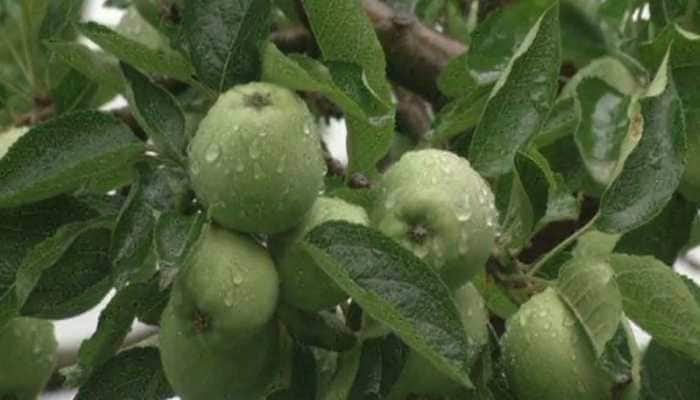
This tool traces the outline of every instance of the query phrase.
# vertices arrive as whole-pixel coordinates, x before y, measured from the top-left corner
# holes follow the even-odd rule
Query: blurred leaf
[[[84,0],[64,0],[60,1],[50,1],[47,9],[46,16],[43,20],[40,30],[40,38],[44,40],[56,38],[67,39],[73,39],[74,33],[72,25],[78,22],[81,16]]]
[[[411,347],[434,364],[441,371],[467,387],[471,386],[468,376],[470,366],[475,360],[478,353],[478,345],[468,345],[457,309],[447,287],[433,270],[401,246],[377,232],[365,227],[339,222],[330,222],[312,230],[301,245],[317,262],[320,267],[370,315],[390,328]]]
[[[54,52],[69,65],[76,70],[92,81],[106,86],[116,93],[120,93],[124,91],[124,84],[118,68],[117,62],[112,56],[100,51],[95,51],[91,50],[86,46],[78,43],[70,42],[49,41],[45,43],[49,49]]]
[[[513,167],[513,161],[518,150],[540,129],[553,105],[557,87],[560,58],[560,49],[558,16],[559,10],[556,4],[546,11],[532,28],[495,86],[484,111],[479,125],[474,133],[469,150],[469,158],[476,170],[486,177],[493,177],[509,172]]]
[[[634,385],[633,381],[636,379],[635,372],[637,368],[639,354],[632,354],[631,347],[637,347],[635,339],[631,334],[631,328],[629,328],[627,320],[623,318],[614,335],[606,344],[603,352],[598,359],[598,363],[608,374],[612,379],[615,384],[616,393],[622,391],[622,389],[629,385]]]
[[[575,258],[560,269],[557,288],[561,299],[565,302],[585,332],[593,347],[596,357],[600,357],[605,350],[607,342],[612,339],[619,327],[622,317],[622,297],[613,278],[614,272],[604,260],[598,260],[587,258]]]
[[[97,91],[97,84],[86,77],[76,70],[71,68],[61,81],[52,91],[51,96],[59,115],[65,113],[71,112],[79,109],[88,108]]]
[[[114,55],[120,60],[130,64],[145,72],[161,76],[174,78],[186,82],[190,82],[193,72],[192,67],[182,55],[171,49],[162,49],[154,50],[138,42],[129,39],[102,25],[92,22],[78,25],[78,31],[93,41],[106,51]]]
[[[354,349],[339,354],[337,363],[338,365],[337,370],[327,388],[321,394],[320,398],[323,400],[343,400],[348,399],[353,384],[359,368],[362,351],[362,346],[357,345]]]
[[[506,320],[518,310],[518,306],[509,298],[504,288],[495,282],[493,280],[490,276],[485,273],[480,273],[471,280],[483,298],[489,311],[501,318],[501,319]]]
[[[162,369],[159,351],[154,347],[144,347],[142,348],[135,348],[121,353],[108,361],[98,369],[84,385],[80,388],[74,400],[90,400],[99,398],[103,400],[122,400],[126,399],[139,400],[165,400],[173,397],[174,393],[169,384]]]
[[[45,199],[56,195],[74,190],[88,183],[97,175],[110,173],[129,167],[143,152],[143,145],[133,135],[127,126],[108,115],[92,111],[84,111],[64,115],[34,127],[17,141],[6,155],[0,161],[0,207],[10,207]]]
[[[237,84],[258,80],[261,69],[261,59],[260,50],[270,30],[271,0],[240,0],[236,1],[220,0],[191,0],[186,3],[184,14],[184,25],[193,63],[199,79],[209,87],[219,92],[223,92]]]
[[[685,166],[686,137],[682,106],[666,63],[664,62],[645,97],[640,101],[643,120],[643,133],[639,128],[640,123],[633,121],[630,129],[632,138],[641,136],[638,144],[627,158],[620,173],[613,181],[603,195],[596,225],[599,230],[611,233],[622,233],[638,227],[653,219],[667,204],[680,182]]]
[[[651,257],[644,257],[613,254],[607,259],[615,272],[615,279],[622,295],[625,314],[664,346],[685,354],[700,362],[700,306],[680,276],[668,266]]]
[[[147,77],[127,64],[121,63],[121,71],[128,84],[126,94],[130,105],[130,109],[142,128],[148,133],[149,137],[161,151],[173,159],[182,163],[186,163],[185,156],[186,137],[185,132],[185,116],[175,97],[159,86],[154,83]]]
[[[694,361],[677,352],[666,348],[653,339],[644,353],[642,369],[642,400],[689,400],[695,398],[700,391],[700,382],[697,378],[700,374],[700,362]]]
[[[312,351],[305,346],[294,343],[293,348],[291,372],[290,387],[267,397],[267,400],[317,400],[318,381],[319,380],[316,360]]]

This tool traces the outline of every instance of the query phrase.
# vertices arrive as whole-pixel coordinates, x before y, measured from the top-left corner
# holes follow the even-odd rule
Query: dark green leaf
[[[186,142],[184,113],[174,96],[153,82],[147,77],[127,64],[121,62],[121,69],[127,84],[127,97],[131,107],[130,109],[141,126],[147,133],[150,138],[163,153],[182,163],[185,163],[185,150]]]
[[[153,276],[150,281],[145,284],[144,293],[139,305],[136,315],[139,321],[145,324],[152,325],[160,325],[161,316],[169,300],[171,291],[170,286],[163,284],[164,276],[163,272],[160,272]]]
[[[676,25],[668,25],[653,41],[643,44],[640,49],[641,58],[650,69],[657,69],[661,64],[670,46],[671,47],[670,66],[672,69],[684,67],[696,66],[700,65],[700,36],[691,32],[687,31]]]
[[[65,253],[55,263],[44,270],[28,296],[21,309],[21,314],[46,319],[63,319],[73,317],[88,311],[99,303],[112,287],[111,265],[108,255],[111,233],[110,229],[92,229],[79,235]],[[17,276],[18,280],[23,276],[24,272],[20,270]]]
[[[675,351],[665,348],[657,340],[652,340],[644,354],[642,370],[642,400],[694,400],[700,392],[700,380],[697,379],[700,374],[700,362],[694,361]]]
[[[120,60],[128,63],[145,72],[161,76],[174,78],[186,82],[190,81],[193,73],[192,67],[182,55],[171,49],[162,49],[154,50],[138,42],[129,39],[102,25],[93,22],[89,22],[78,26],[78,31],[99,45],[106,51],[114,55]]]
[[[479,124],[473,136],[469,150],[469,158],[476,170],[485,176],[492,177],[512,171],[515,154],[542,126],[552,107],[557,89],[560,59],[559,18],[559,6],[555,4],[547,10],[532,28],[494,87]]]
[[[652,255],[667,264],[672,265],[683,248],[689,240],[693,219],[697,212],[697,205],[690,203],[680,196],[675,195],[661,213],[646,224],[623,235],[617,243],[614,251],[634,255]]]
[[[110,174],[128,167],[143,154],[143,146],[132,134],[127,126],[108,115],[92,111],[84,111],[65,115],[36,126],[18,140],[5,157],[0,160],[0,207],[11,207],[49,198],[58,194],[69,192],[89,183],[97,176]]]
[[[403,247],[375,231],[365,227],[339,222],[330,222],[312,230],[300,245],[315,259],[319,266],[369,314],[389,327],[405,342],[447,375],[466,386],[471,386],[468,376],[470,366],[475,361],[479,346],[468,344],[457,309],[447,287],[433,270]]]
[[[510,299],[502,286],[497,284],[490,276],[485,273],[481,273],[471,279],[471,281],[482,296],[487,307],[492,313],[504,320],[506,320],[518,310],[518,306]]]
[[[632,354],[630,349],[638,347],[633,336],[631,336],[631,328],[629,328],[627,320],[623,320],[619,325],[617,330],[612,338],[606,344],[603,352],[598,360],[598,362],[613,380],[621,393],[621,388],[632,384],[633,380],[638,378],[635,375],[637,366],[639,354]]]
[[[87,78],[82,74],[76,70],[71,68],[70,70],[61,81],[56,88],[52,89],[52,97],[56,107],[58,114],[67,113],[78,109],[87,108],[97,92],[97,84]]]
[[[90,378],[79,390],[74,400],[91,400],[95,399],[108,400],[163,400],[171,398],[174,394],[163,372],[158,349],[153,347],[136,348],[121,353],[107,362],[93,374]]]
[[[73,376],[74,384],[84,384],[96,370],[117,353],[127,335],[130,331],[146,288],[145,285],[135,284],[118,291],[100,315],[96,330],[91,337],[81,344],[78,356],[77,375]]]
[[[430,137],[430,142],[437,146],[446,142],[465,131],[478,125],[483,111],[489,98],[489,87],[485,87],[483,91],[475,91],[471,94],[456,99],[444,106],[436,116],[434,123],[434,127]]]
[[[190,47],[191,57],[199,79],[209,87],[219,92],[223,92],[234,85],[259,79],[261,68],[260,49],[270,30],[271,0],[240,0],[236,1],[220,0],[189,0],[184,11],[184,24]]]
[[[111,56],[103,52],[90,50],[87,46],[73,42],[47,41],[46,44],[49,49],[54,52],[66,63],[92,81],[108,87],[115,93],[120,93],[124,91],[124,84],[116,60]]]
[[[378,338],[376,339],[370,339],[363,342],[359,368],[349,396],[347,400],[355,400],[382,399],[381,385],[382,381],[382,345],[383,339]]]
[[[176,208],[178,195],[183,192],[186,185],[186,178],[181,171],[165,167],[158,167],[147,162],[143,162],[136,165],[139,175],[139,180],[131,187],[129,196],[119,217],[113,236],[111,254],[117,286],[121,286],[129,282],[142,282],[149,279],[155,271],[155,259],[154,234],[158,213]]]
[[[310,313],[295,309],[284,304],[280,304],[277,313],[281,320],[285,325],[290,334],[295,340],[308,346],[314,346],[328,350],[340,352],[348,350],[355,346],[357,339],[353,332],[341,321],[335,315],[328,312],[322,311],[318,313]]]
[[[642,136],[637,145],[627,158],[621,171],[604,194],[601,200],[600,210],[596,225],[599,230],[610,232],[625,232],[645,224],[661,212],[672,196],[679,184],[685,167],[685,157],[686,137],[682,106],[665,61],[659,71],[646,96],[641,102],[643,123],[634,120],[630,129],[632,137]],[[639,124],[643,124],[643,132],[639,132]]]
[[[84,0],[65,0],[61,1],[50,1],[48,7],[46,16],[43,20],[40,30],[40,39],[46,39],[60,38],[63,39],[71,39],[72,27],[74,23],[78,22],[81,16]]]
[[[76,291],[74,287],[56,287],[57,282],[49,282],[55,300],[69,304],[54,304],[59,308],[58,312],[62,311],[61,306],[68,307],[75,306],[69,303],[87,292],[93,300],[91,304],[86,304],[88,309],[97,303],[105,293],[109,286],[101,285],[101,293],[88,293],[93,289],[89,285],[96,280],[100,284],[105,279],[109,280],[109,267],[103,263],[105,261],[106,241],[97,239],[101,235],[108,233],[113,224],[113,217],[107,216],[86,221],[76,222],[65,225],[60,228],[50,237],[35,246],[25,255],[15,277],[14,288],[18,307],[22,307],[33,292],[43,276],[44,272],[54,267],[64,274],[72,273],[75,280],[72,284],[80,286]],[[95,258],[88,259],[80,252],[87,251],[94,251],[93,245],[98,246],[97,252],[104,253]],[[91,243],[89,239],[91,235],[96,235],[95,243]],[[80,265],[86,261],[94,261],[95,264]],[[38,302],[50,300],[43,298],[37,298]],[[81,311],[85,311],[85,307],[80,307]],[[82,236],[84,240],[78,241]]]
[[[15,280],[17,272],[26,254],[35,246],[52,236],[61,226],[79,221],[83,221],[97,217],[97,213],[84,204],[71,197],[61,196],[56,198],[18,208],[8,209],[0,209],[0,262],[0,322],[18,314],[18,306],[15,288]]]
[[[179,214],[172,212],[165,212],[159,217],[155,233],[155,240],[156,252],[161,270],[176,269],[181,265],[188,253],[188,249],[195,243],[203,230],[205,219],[205,215],[201,213],[189,216]]]
[[[622,295],[625,314],[664,346],[685,354],[700,362],[700,306],[680,276],[668,266],[651,257],[628,256],[619,254],[608,257],[610,264],[615,271],[615,279]]]
[[[561,98],[557,100],[552,109],[540,132],[534,139],[535,145],[541,147],[551,144],[562,138],[569,136],[573,136],[578,129],[581,122],[582,114],[581,105],[577,96],[568,96],[570,97]]]
[[[323,400],[344,400],[348,398],[353,384],[358,371],[362,352],[362,346],[357,346],[353,349],[339,354],[337,364],[337,369],[331,381],[323,392],[320,397]]]

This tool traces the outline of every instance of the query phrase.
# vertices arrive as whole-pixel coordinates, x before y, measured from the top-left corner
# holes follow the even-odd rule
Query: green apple
[[[257,335],[259,331],[269,324],[275,314],[279,293],[279,279],[271,257],[266,249],[248,237],[211,225],[207,229],[187,263],[176,279],[171,296],[173,312],[183,320],[190,320],[192,324],[223,345],[229,342],[243,342]]]
[[[254,233],[277,233],[289,230],[299,223],[313,204],[323,187],[325,168],[319,136],[314,120],[303,100],[290,90],[267,83],[251,83],[237,86],[222,94],[201,122],[190,146],[190,175],[197,197],[207,206],[214,221],[230,229]]]
[[[388,400],[405,400],[409,395],[440,396],[446,396],[455,395],[463,389],[460,384],[452,380],[434,367],[429,360],[412,350],[408,354],[399,378],[391,390]],[[454,298],[467,336],[468,344],[472,346],[483,347],[488,341],[489,333],[488,326],[489,314],[484,302],[478,291],[470,282],[455,291]]]
[[[519,400],[559,400],[563,399],[592,400],[610,399],[614,383],[611,377],[598,365],[593,348],[585,332],[578,324],[576,318],[554,289],[548,288],[543,292],[536,295],[521,306],[520,310],[507,321],[507,329],[502,339],[505,364],[505,371],[509,384]],[[638,364],[633,370],[637,382],[627,386],[620,399],[631,400],[637,398],[639,369]],[[631,352],[638,360],[639,352],[627,326],[628,342]]]
[[[184,400],[260,400],[273,376],[274,367],[278,356],[279,329],[274,321],[259,329],[254,337],[242,342],[233,340],[222,344],[215,325],[203,330],[189,318],[184,318],[171,301],[164,311],[161,322],[159,345],[164,372],[174,391]]]
[[[292,230],[271,240],[271,247],[280,276],[281,294],[283,301],[298,308],[309,311],[318,311],[336,305],[348,297],[316,264],[312,258],[298,247],[297,243],[302,240],[307,233],[317,226],[329,221],[336,220],[365,225],[369,225],[369,219],[366,212],[362,207],[348,203],[338,198],[319,197],[299,225]]]
[[[497,230],[497,212],[494,205],[494,197],[488,185],[471,166],[468,161],[450,152],[430,149],[408,152],[383,175],[381,193],[371,215],[373,225],[390,237],[396,240],[434,268],[451,288],[458,288],[483,268],[493,246]]]
[[[57,360],[57,344],[54,334],[53,324],[49,321],[31,318],[16,318],[11,320],[0,329],[0,399],[25,400],[35,400],[46,384],[54,371]]]

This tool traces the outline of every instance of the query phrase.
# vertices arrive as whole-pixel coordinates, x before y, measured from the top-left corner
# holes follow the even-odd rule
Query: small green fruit
[[[332,220],[337,220],[364,225],[369,223],[367,214],[363,208],[346,202],[337,198],[319,197],[299,225],[291,231],[273,240],[271,244],[280,276],[282,298],[286,303],[307,311],[318,311],[336,305],[348,297],[321,269],[310,256],[295,245],[303,239],[305,235],[315,227]]]
[[[162,364],[167,378],[176,393],[184,400],[256,400],[261,399],[269,382],[272,378],[278,350],[279,331],[274,321],[258,330],[255,337],[245,342],[231,341],[222,344],[215,325],[203,329],[191,318],[184,319],[171,302],[164,311],[161,323],[159,344]]]
[[[497,228],[497,216],[492,192],[487,184],[470,165],[468,161],[450,152],[438,150],[420,150],[407,153],[385,173],[381,195],[372,213],[372,223],[382,232],[399,242],[433,267],[453,289],[460,286],[483,268],[493,245]]]
[[[212,225],[207,230],[189,262],[176,280],[171,296],[173,311],[180,319],[191,321],[214,340],[223,344],[230,342],[237,343],[248,340],[255,335],[273,319],[279,295],[279,284],[278,275],[270,256],[264,248],[248,237],[222,229]]]
[[[420,396],[421,395],[446,396],[455,395],[463,389],[460,384],[452,380],[434,367],[431,362],[414,351],[410,351],[407,357],[399,378],[392,389],[389,400],[404,400],[411,394]],[[469,344],[480,347],[485,345],[488,341],[489,334],[488,327],[488,311],[480,294],[472,284],[468,283],[455,291],[454,296],[462,321]]]
[[[53,324],[49,321],[31,318],[15,318],[0,329],[0,399],[34,400],[43,389],[53,372],[57,361],[57,344],[54,334]]]
[[[597,363],[593,349],[583,329],[577,325],[575,316],[552,288],[548,288],[543,292],[534,296],[519,309],[507,322],[507,330],[502,339],[504,348],[505,372],[511,387],[519,400],[560,400],[565,399],[588,400],[612,399],[614,381]],[[622,399],[635,399],[634,395],[638,390],[637,384],[631,384],[624,390]],[[638,358],[640,353],[635,348],[636,344],[628,329],[628,337],[631,353]],[[635,374],[638,379],[638,368]]]
[[[323,186],[325,167],[318,133],[311,114],[303,101],[292,91],[268,83],[252,83],[235,87],[222,95],[201,122],[190,148],[190,174],[198,199],[210,207],[210,213],[214,221],[228,228],[244,232],[277,233],[288,230],[297,225],[313,204]]]

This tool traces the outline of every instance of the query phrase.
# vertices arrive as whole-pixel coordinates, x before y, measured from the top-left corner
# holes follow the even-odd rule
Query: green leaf
[[[651,335],[662,345],[687,355],[696,361],[700,361],[700,306],[680,276],[665,264],[651,257],[630,256],[618,254],[613,254],[607,259],[615,272],[615,279],[623,298],[623,307],[626,315]]]
[[[700,65],[700,35],[688,31],[674,24],[668,26],[661,32],[657,36],[653,41],[643,44],[640,48],[640,52],[641,58],[650,69],[658,69],[665,57],[669,47],[671,47],[670,64],[670,68],[677,68],[695,66]]]
[[[359,368],[362,351],[362,346],[357,345],[354,349],[339,354],[337,362],[338,366],[333,379],[328,386],[322,393],[320,397],[323,400],[347,400]]]
[[[348,400],[382,399],[382,346],[383,338],[373,339],[365,340],[362,345],[362,352],[359,366]]]
[[[551,144],[562,138],[569,136],[573,137],[574,134],[580,125],[582,117],[582,113],[581,104],[577,96],[569,96],[558,99],[555,103],[548,117],[540,131],[534,139],[534,143],[536,147],[543,147]]]
[[[290,334],[296,341],[308,346],[314,346],[328,350],[340,352],[349,350],[357,344],[357,339],[354,333],[348,328],[333,314],[323,311],[316,313],[310,313],[295,309],[284,304],[280,304],[277,312],[280,319],[285,325]]]
[[[469,158],[476,170],[486,177],[494,177],[512,171],[515,154],[540,129],[551,109],[556,95],[560,60],[559,22],[558,17],[559,9],[556,3],[544,13],[530,31],[505,70],[495,85],[483,114],[479,125],[474,133],[469,150]]]
[[[18,140],[0,161],[0,207],[12,207],[49,198],[58,194],[69,192],[89,183],[97,176],[110,174],[128,167],[143,154],[143,144],[136,139],[127,126],[108,115],[92,111],[82,111],[65,115],[36,126]]]
[[[623,319],[613,337],[606,344],[604,351],[598,360],[598,364],[605,370],[615,383],[616,393],[621,392],[629,385],[634,385],[634,380],[638,378],[637,374],[640,354],[628,323],[626,319]]]
[[[66,63],[92,81],[108,87],[115,93],[122,93],[124,90],[124,83],[118,67],[117,62],[112,56],[100,51],[96,51],[90,50],[87,46],[73,42],[47,41],[46,45],[50,50],[54,52]]]
[[[121,400],[125,399],[142,400],[165,400],[175,395],[169,384],[162,369],[159,351],[154,347],[145,347],[141,348],[135,348],[121,353],[107,362],[93,374],[89,380],[80,388],[74,400],[89,400],[98,398],[104,400]]]
[[[551,0],[526,0],[515,2],[499,9],[487,17],[485,21],[481,22],[472,35],[470,42],[470,46],[466,59],[469,71],[474,83],[482,86],[497,81],[502,72],[507,71],[515,50],[524,41],[532,40],[527,38],[532,27],[537,24],[542,15],[552,9],[554,4],[559,2]],[[556,60],[552,60],[551,66],[557,65],[558,71],[558,55]],[[462,81],[461,86],[468,85],[467,81]],[[559,13],[558,9],[555,13]]]
[[[205,214],[201,213],[193,215],[183,215],[173,212],[165,212],[159,216],[155,231],[155,245],[158,262],[159,267],[163,270],[180,268],[185,259],[189,250],[199,237],[203,230],[206,220]]]
[[[575,139],[583,160],[591,177],[599,184],[606,186],[614,177],[615,168],[621,155],[623,141],[628,133],[631,122],[629,111],[632,99],[609,85],[605,81],[592,77],[583,80],[576,86],[576,93],[581,105],[581,122],[575,135]]]
[[[662,211],[662,212],[646,224],[623,235],[617,243],[615,248],[616,252],[634,255],[652,255],[667,264],[672,265],[684,247],[688,242],[693,220],[697,212],[697,205],[689,202],[680,196],[676,195],[671,200]]]
[[[517,153],[515,160],[515,173],[504,176],[506,185],[510,181],[510,187],[507,191],[508,207],[502,215],[501,228],[502,233],[498,240],[500,244],[512,251],[516,252],[527,245],[538,222],[544,217],[547,210],[547,206],[550,184],[545,171],[549,167],[543,164],[546,160],[536,159],[524,153]]]
[[[177,195],[186,189],[187,178],[182,171],[165,167],[159,168],[147,162],[143,162],[136,165],[140,178],[131,188],[128,198],[119,216],[118,222],[113,233],[111,255],[117,287],[121,287],[129,282],[143,282],[149,279],[155,271],[155,257],[154,234],[158,213],[176,208]]]
[[[281,391],[276,392],[266,398],[268,400],[317,400],[318,382],[319,379],[316,360],[313,352],[309,348],[295,343],[293,346],[291,380],[290,387]]]
[[[190,82],[193,72],[192,67],[182,55],[171,49],[162,49],[154,50],[138,42],[129,39],[102,25],[92,22],[78,25],[78,31],[93,41],[106,51],[114,55],[120,60],[130,64],[145,72],[161,76],[174,78],[186,82]]]
[[[121,62],[121,69],[127,84],[127,97],[133,114],[141,127],[148,133],[149,137],[163,153],[184,164],[186,162],[184,153],[186,144],[185,125],[185,119],[183,111],[174,96],[153,82],[147,77],[127,64]]]
[[[76,70],[71,68],[61,81],[51,92],[52,97],[59,115],[65,113],[71,112],[79,109],[88,108],[96,93],[98,87],[96,83],[92,81]]]
[[[587,258],[574,258],[560,269],[557,287],[559,295],[576,317],[579,324],[586,333],[597,357],[602,355],[608,342],[614,337],[622,318],[622,297],[613,278],[614,272],[605,261]]]
[[[71,377],[73,384],[84,384],[96,370],[117,353],[127,335],[130,331],[137,311],[145,291],[145,285],[137,284],[119,290],[100,314],[96,330],[89,339],[82,342],[78,355],[77,374]]]
[[[700,362],[694,361],[686,357],[682,354],[666,348],[653,339],[644,353],[642,369],[642,399],[649,400],[690,400],[696,398],[700,390],[700,382],[697,378],[700,374]]]
[[[435,117],[434,126],[429,139],[432,144],[436,146],[446,143],[451,139],[469,129],[478,125],[489,96],[488,86],[481,90],[477,90],[470,94],[457,98],[443,107]]]
[[[46,15],[42,22],[40,29],[40,39],[51,39],[55,38],[70,39],[72,38],[73,29],[72,25],[78,22],[81,16],[84,0],[65,0],[61,1],[51,1],[48,7]]]
[[[24,258],[17,272],[14,283],[17,305],[21,307],[32,293],[40,280],[44,272],[58,263],[74,245],[78,238],[88,233],[92,235],[97,234],[96,230],[111,229],[114,220],[110,215],[82,222],[76,222],[65,225],[57,230],[56,233],[31,249]],[[74,265],[69,265],[69,270]],[[105,252],[104,246],[101,251]]]
[[[65,252],[53,264],[45,261],[45,268],[40,274],[40,278],[33,283],[33,287],[21,308],[20,313],[24,315],[47,319],[63,319],[73,317],[88,311],[99,303],[112,287],[112,280],[110,262],[108,255],[111,233],[110,229],[91,229],[79,235]],[[20,270],[17,275],[18,283],[27,277],[27,271]],[[46,241],[35,248],[30,254],[32,254],[46,243]]]
[[[502,286],[496,284],[490,276],[485,273],[480,273],[471,280],[483,298],[489,311],[506,321],[509,317],[517,312],[518,306],[510,299]]]
[[[447,287],[433,270],[401,246],[377,232],[365,227],[339,222],[330,222],[312,230],[300,244],[328,275],[374,318],[388,326],[405,342],[447,375],[468,387],[472,386],[468,376],[470,366],[475,360],[478,353],[478,346],[468,344],[456,307]]]
[[[199,79],[209,87],[219,92],[223,92],[237,84],[256,80],[260,77],[261,63],[260,49],[270,30],[271,0],[241,0],[232,2],[224,0],[193,0],[187,2],[184,11],[184,25],[193,63]]]
[[[655,217],[670,200],[679,184],[685,168],[685,154],[686,140],[682,106],[665,61],[659,71],[646,96],[640,101],[643,120],[643,133],[638,132],[636,127],[631,127],[632,136],[642,136],[637,145],[627,158],[620,173],[613,181],[603,195],[596,226],[600,230],[611,233],[622,233],[641,226]]]
[[[325,62],[343,66],[353,65],[358,67],[350,70],[336,71],[329,65],[334,82],[349,96],[356,99],[356,89],[361,88],[363,92],[371,94],[371,98],[379,99],[372,109],[369,119],[357,118],[352,114],[347,118],[349,159],[348,172],[349,176],[356,172],[373,175],[376,169],[376,163],[384,157],[390,148],[393,139],[394,111],[391,90],[386,78],[386,63],[384,53],[373,28],[360,3],[356,1],[334,0],[305,0],[303,4],[312,30]]]
[[[97,217],[97,213],[83,203],[71,197],[65,196],[60,196],[55,198],[21,207],[10,209],[0,209],[0,264],[0,322],[18,314],[18,304],[15,289],[15,278],[25,256],[35,246],[54,235],[57,229],[64,225]]]

